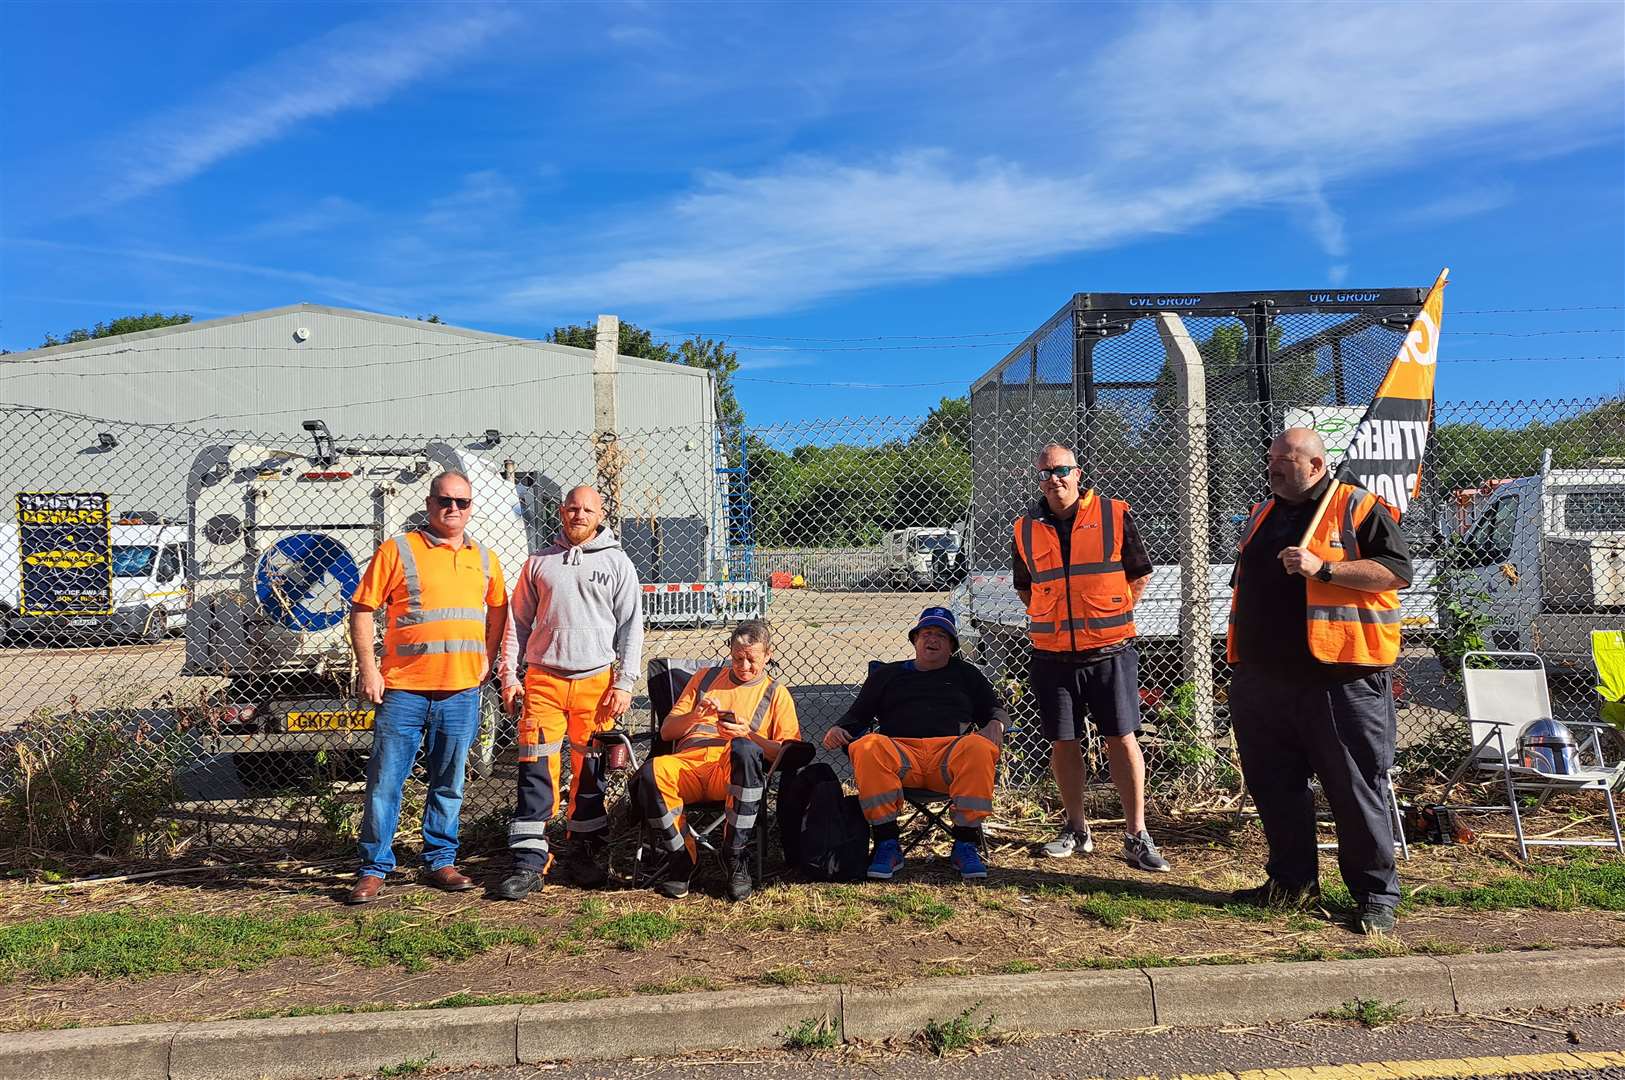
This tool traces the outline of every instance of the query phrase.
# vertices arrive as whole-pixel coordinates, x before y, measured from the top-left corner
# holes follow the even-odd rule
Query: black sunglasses
[[[1040,480],[1047,480],[1053,478],[1064,479],[1080,468],[1075,465],[1060,465],[1052,467],[1037,469]]]
[[[472,498],[462,498],[439,495],[432,497],[437,506],[443,509],[448,509],[453,507],[466,510],[472,505]]]

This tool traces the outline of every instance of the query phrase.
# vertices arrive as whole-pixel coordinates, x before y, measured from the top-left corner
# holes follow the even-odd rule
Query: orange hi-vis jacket
[[[1386,667],[1396,662],[1401,642],[1400,603],[1397,590],[1374,592],[1352,589],[1310,578],[1306,578],[1306,629],[1310,654],[1321,663]],[[1360,560],[1356,531],[1371,513],[1386,510],[1378,497],[1356,486],[1338,481],[1327,510],[1310,539],[1308,550],[1329,563]],[[1254,506],[1237,549],[1236,578],[1232,592],[1230,626],[1227,635],[1227,654],[1231,663],[1237,660],[1234,638],[1236,595],[1244,585],[1240,573],[1241,553],[1275,505],[1274,497]]]
[[[793,702],[776,681],[764,674],[751,682],[742,684],[735,682],[731,667],[725,666],[706,668],[692,677],[673,706],[672,712],[679,715],[692,712],[701,697],[710,692],[720,708],[734,710],[737,719],[746,722],[753,733],[775,741],[793,740],[799,738],[799,725]],[[727,747],[731,740],[721,733],[716,721],[703,721],[692,726],[675,741],[673,751],[677,753]]]
[[[458,691],[478,685],[487,673],[486,636],[487,608],[505,608],[507,595],[500,562],[492,551],[465,535],[462,547],[455,550],[431,534],[414,530],[394,536],[379,547],[351,599],[374,609],[384,608],[384,643],[381,671],[388,688],[421,691]]]
[[[1029,618],[1028,637],[1034,649],[1053,652],[1075,652],[1103,647],[1135,636],[1133,598],[1122,564],[1122,542],[1128,503],[1101,496],[1090,488],[1080,498],[1071,528],[1069,559],[1063,566],[1059,536],[1043,519],[1037,506],[1013,523],[1017,551],[1029,569],[1032,585],[1027,611]]]

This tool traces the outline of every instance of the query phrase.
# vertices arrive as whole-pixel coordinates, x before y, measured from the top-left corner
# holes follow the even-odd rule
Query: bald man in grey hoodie
[[[568,819],[572,875],[580,886],[597,887],[607,879],[607,825],[599,753],[590,736],[613,725],[628,709],[641,664],[643,634],[640,584],[634,567],[611,529],[603,524],[603,503],[595,490],[584,485],[571,489],[560,508],[561,532],[551,545],[529,557],[516,579],[509,607],[511,628],[505,639],[504,702],[509,709],[522,697],[523,710],[519,724],[517,804],[508,834],[514,872],[492,890],[497,898],[518,900],[542,887],[553,860],[544,831],[559,809],[560,754],[568,737],[572,766]],[[520,655],[526,663],[522,685],[516,675]]]

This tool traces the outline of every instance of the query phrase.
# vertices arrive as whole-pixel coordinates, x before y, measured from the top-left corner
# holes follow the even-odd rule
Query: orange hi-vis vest
[[[1042,519],[1038,505],[1014,522],[1016,549],[1030,572],[1032,587],[1027,607],[1029,639],[1034,649],[1053,652],[1074,652],[1095,649],[1134,637],[1133,598],[1122,564],[1122,543],[1128,503],[1100,496],[1092,488],[1081,496],[1071,526],[1069,560],[1063,565],[1058,533]]]
[[[1396,662],[1401,641],[1400,604],[1397,590],[1370,592],[1322,582],[1311,576],[1306,579],[1306,629],[1310,653],[1319,662],[1386,667]],[[1369,515],[1384,506],[1376,496],[1357,486],[1338,482],[1327,510],[1309,541],[1309,550],[1328,563],[1360,560],[1356,531]],[[1237,549],[1236,580],[1232,591],[1230,625],[1227,634],[1227,657],[1233,664],[1236,660],[1234,629],[1237,593],[1242,587],[1241,554],[1277,501],[1273,497],[1253,507]]]
[[[730,745],[731,739],[723,735],[716,721],[706,721],[694,725],[675,742],[674,750],[680,752],[713,747],[724,747]],[[764,674],[758,677],[763,686],[748,725],[753,734],[762,735],[778,689],[776,681]],[[697,684],[689,709],[693,708],[721,677],[730,673],[731,668],[725,666],[706,668],[697,678]],[[689,698],[687,687],[672,710]],[[755,683],[739,684],[738,689],[747,689]]]

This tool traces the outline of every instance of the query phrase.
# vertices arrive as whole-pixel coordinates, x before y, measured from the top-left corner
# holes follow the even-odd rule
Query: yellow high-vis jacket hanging
[[[1075,652],[1103,647],[1135,636],[1133,597],[1122,565],[1124,524],[1129,508],[1125,502],[1100,496],[1092,489],[1082,494],[1071,526],[1069,558],[1063,565],[1059,535],[1042,517],[1037,506],[1014,521],[1016,549],[1030,571],[1032,585],[1027,610],[1029,618],[1028,637],[1034,649],[1053,652]]]
[[[1386,667],[1396,662],[1401,641],[1400,602],[1397,590],[1371,592],[1325,583],[1310,577],[1306,579],[1306,630],[1310,653],[1318,662]],[[1359,560],[1357,530],[1372,512],[1388,512],[1377,497],[1356,486],[1339,482],[1308,546],[1310,551],[1329,563]],[[1234,638],[1236,595],[1244,586],[1240,570],[1242,553],[1274,506],[1274,497],[1254,506],[1237,551],[1237,574],[1231,601],[1231,622],[1227,637],[1227,654],[1231,663],[1237,660]]]

